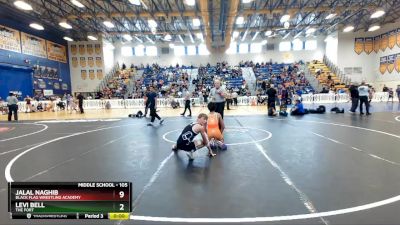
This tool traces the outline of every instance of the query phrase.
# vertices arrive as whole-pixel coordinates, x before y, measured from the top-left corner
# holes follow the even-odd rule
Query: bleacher
[[[273,83],[275,86],[287,84],[286,88],[295,86],[294,81],[291,79],[290,81],[286,79],[281,77],[280,75],[286,71],[286,70],[291,71],[293,70],[293,64],[277,63],[279,64],[270,64],[263,67],[257,67],[253,68],[256,77],[259,85],[264,81],[266,81],[270,83]],[[296,87],[306,93],[314,92],[314,90],[312,86],[307,82],[304,84],[297,84]]]
[[[329,67],[322,62],[318,61],[314,61],[307,64],[308,68],[313,76],[315,76],[321,85],[328,86],[328,76],[330,75],[332,80],[334,84],[333,87],[338,90],[341,89],[345,91],[349,90],[348,89],[346,85],[340,81],[339,77],[333,72],[329,69]],[[320,71],[320,75],[316,75],[318,70]]]

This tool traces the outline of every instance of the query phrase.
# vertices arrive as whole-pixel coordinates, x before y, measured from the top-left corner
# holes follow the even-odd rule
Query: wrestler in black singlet
[[[193,141],[195,137],[198,133],[195,133],[193,130],[193,126],[197,124],[198,123],[192,123],[188,125],[187,125],[184,129],[180,135],[177,140],[177,148],[181,150],[187,151],[196,150],[196,147]]]

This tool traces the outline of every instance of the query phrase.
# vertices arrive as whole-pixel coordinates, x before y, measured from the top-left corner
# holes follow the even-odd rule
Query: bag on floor
[[[317,108],[315,109],[310,109],[309,112],[311,114],[323,114],[327,111],[326,110],[325,106],[321,105]]]
[[[344,108],[340,110],[338,107],[335,107],[331,109],[331,112],[340,113],[344,113]]]

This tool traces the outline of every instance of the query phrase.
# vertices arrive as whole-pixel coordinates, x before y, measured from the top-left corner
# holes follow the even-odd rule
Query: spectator
[[[78,104],[81,115],[82,114],[84,113],[83,104],[84,97],[83,96],[81,93],[78,93],[77,97],[78,101]]]
[[[294,107],[291,110],[291,115],[304,115],[305,113],[304,107],[300,100],[296,100],[295,102],[296,102]]]
[[[396,91],[399,102],[400,104],[400,85],[398,85]]]

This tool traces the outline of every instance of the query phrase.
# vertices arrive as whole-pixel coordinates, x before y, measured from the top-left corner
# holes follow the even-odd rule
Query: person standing
[[[388,95],[388,99],[387,101],[388,103],[391,98],[392,100],[392,104],[394,100],[394,92],[392,88],[389,88]]]
[[[14,120],[17,121],[18,121],[18,100],[11,91],[9,94],[9,95],[6,100],[7,101],[8,111],[8,121],[11,121],[12,114],[14,114]]]
[[[78,104],[81,115],[82,114],[84,113],[83,104],[84,97],[83,96],[81,93],[78,93],[77,97],[78,101]]]
[[[365,84],[364,80],[358,88],[360,103],[360,115],[363,115],[363,104],[365,104],[366,111],[366,115],[371,115],[369,111],[369,104],[368,100],[369,92],[369,87]]]
[[[68,93],[66,99],[67,107],[66,105],[67,112],[71,106],[72,107],[71,104],[72,106],[72,101],[74,100],[72,96],[69,94]],[[70,110],[72,111],[73,109]]]
[[[217,106],[216,112],[220,113],[220,114],[223,119],[224,115],[225,97],[225,91],[223,87],[221,85],[221,81],[218,79],[217,78],[214,82],[214,89],[213,87],[210,91],[210,95],[212,99],[212,102],[216,103],[216,108]]]
[[[268,101],[267,99],[268,105],[268,109],[271,108],[273,108],[273,111],[276,111],[276,109],[275,105],[277,93],[276,89],[275,89],[273,84],[272,83],[269,89],[268,89],[266,93],[268,97]]]
[[[189,112],[189,117],[193,116],[190,114],[192,114],[191,110],[191,106],[190,102],[191,103],[190,99],[191,95],[189,91],[187,89],[186,91],[185,89],[184,94],[185,105],[184,112],[180,115],[185,116],[186,111],[188,108]]]
[[[229,105],[232,105],[232,96],[229,90],[226,94],[226,101],[227,105],[226,103],[227,107],[227,110],[230,110]]]
[[[238,93],[235,91],[232,92],[232,97],[234,106],[237,106],[238,102]]]
[[[400,85],[398,85],[396,91],[399,102],[400,104]]]
[[[352,105],[350,111],[351,113],[355,113],[356,110],[358,106],[359,98],[359,92],[357,87],[354,83],[353,86],[352,84],[349,90],[350,92],[351,102],[352,100]]]
[[[160,118],[156,111],[157,95],[153,86],[150,86],[150,91],[146,94],[147,100],[149,105],[148,105],[150,110],[151,122],[146,125],[150,126],[154,126],[153,125],[156,117],[159,121],[160,119],[160,125],[162,125],[164,121],[164,120]]]

